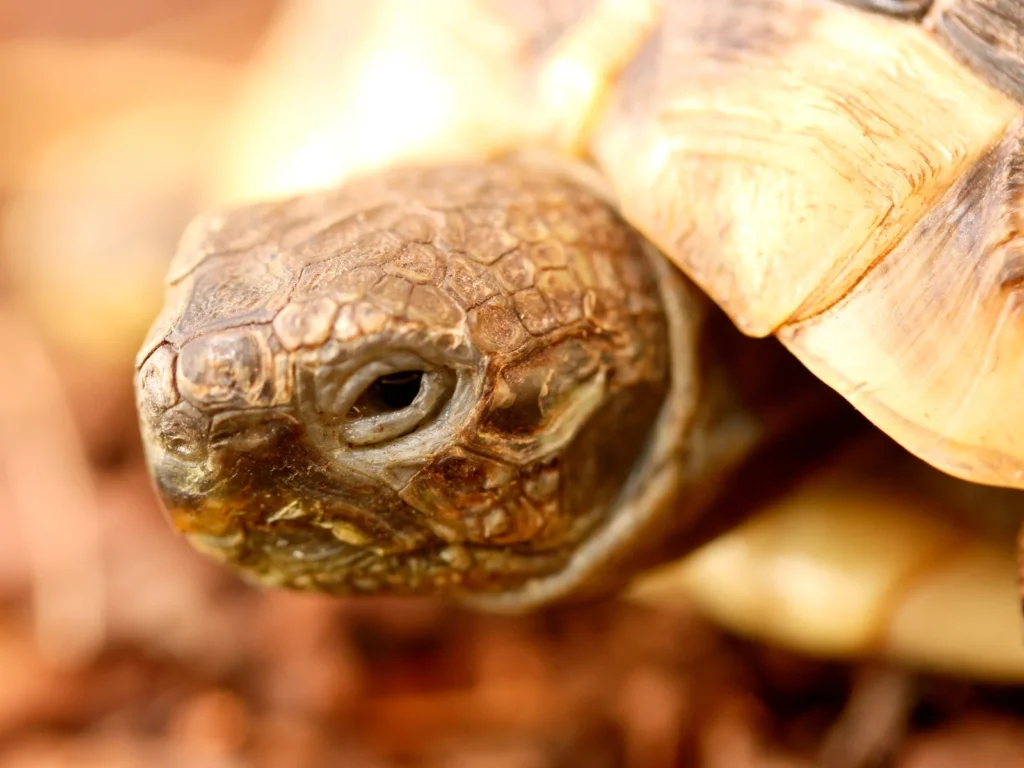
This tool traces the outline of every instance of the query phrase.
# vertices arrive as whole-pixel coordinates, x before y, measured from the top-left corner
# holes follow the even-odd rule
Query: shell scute
[[[695,0],[667,4],[661,28],[614,84],[590,148],[612,182],[624,215],[694,279],[749,335],[764,336],[827,307],[851,287],[880,255],[886,253],[1000,135],[1018,114],[1018,108],[959,64],[921,25],[901,22],[839,3],[808,0]]]

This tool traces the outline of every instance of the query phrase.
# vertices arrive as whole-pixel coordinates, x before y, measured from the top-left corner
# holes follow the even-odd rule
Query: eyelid
[[[420,426],[443,406],[454,390],[455,377],[451,371],[428,363],[420,356],[410,352],[399,352],[366,363],[350,373],[327,403],[320,402],[323,411],[340,419],[337,428],[341,442],[351,447],[375,446],[406,435]],[[407,407],[386,413],[380,413],[349,419],[350,412],[361,396],[381,378],[404,371],[422,371],[419,390],[413,400]]]
[[[316,390],[316,403],[318,413],[342,417],[347,414],[363,392],[378,378],[405,370],[429,371],[436,367],[427,363],[423,358],[412,353],[400,352],[359,364],[347,363],[340,366],[329,365],[320,370]]]
[[[397,411],[358,418],[345,423],[341,430],[342,437],[347,444],[355,446],[375,444],[400,437],[411,432],[436,412],[447,399],[453,389],[451,378],[442,371],[434,370],[424,370],[418,393],[410,405]],[[370,379],[366,386],[371,386],[382,373]]]

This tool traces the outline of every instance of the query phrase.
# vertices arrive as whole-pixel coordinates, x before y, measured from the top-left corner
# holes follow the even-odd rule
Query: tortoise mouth
[[[404,596],[423,595],[461,597],[503,593],[520,588],[529,581],[548,577],[564,568],[572,553],[572,548],[543,551],[470,543],[447,543],[436,539],[407,548],[381,548],[341,540],[330,530],[293,527],[287,530],[238,530],[220,535],[193,532],[185,534],[193,546],[223,563],[247,580],[265,586],[342,595],[366,594]]]

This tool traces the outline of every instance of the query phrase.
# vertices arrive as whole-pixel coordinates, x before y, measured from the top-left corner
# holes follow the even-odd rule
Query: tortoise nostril
[[[351,420],[403,410],[414,403],[421,390],[424,374],[423,370],[407,370],[379,376],[362,394],[347,413],[347,420]]]

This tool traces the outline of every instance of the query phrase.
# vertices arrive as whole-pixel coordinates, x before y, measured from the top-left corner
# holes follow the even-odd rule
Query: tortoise
[[[136,391],[147,461],[171,518],[192,544],[262,585],[345,594],[443,594],[484,610],[518,611],[619,590],[644,570],[714,540],[678,571],[669,566],[637,593],[656,596],[683,578],[723,622],[829,654],[883,650],[928,665],[1002,679],[1024,679],[1024,655],[998,607],[963,632],[943,632],[937,604],[953,595],[967,609],[1014,592],[1002,551],[929,514],[957,505],[975,520],[997,509],[1001,531],[1019,514],[1017,490],[1024,485],[1023,411],[1012,389],[1024,350],[1018,288],[1024,280],[1019,193],[1024,176],[1024,10],[1009,0],[572,0],[508,4],[483,0],[299,5],[249,98],[211,197],[233,200],[190,224],[170,265],[166,302],[137,358]],[[795,529],[826,540],[796,583],[864,579],[856,629],[764,609],[766,548],[801,562],[801,539],[770,533]],[[862,429],[823,381],[907,450],[943,472],[927,471],[874,433],[855,445],[852,470],[811,472]],[[922,574],[939,574],[905,618],[900,590]],[[717,540],[741,515],[772,510]],[[339,61],[324,71],[324,50]]]

